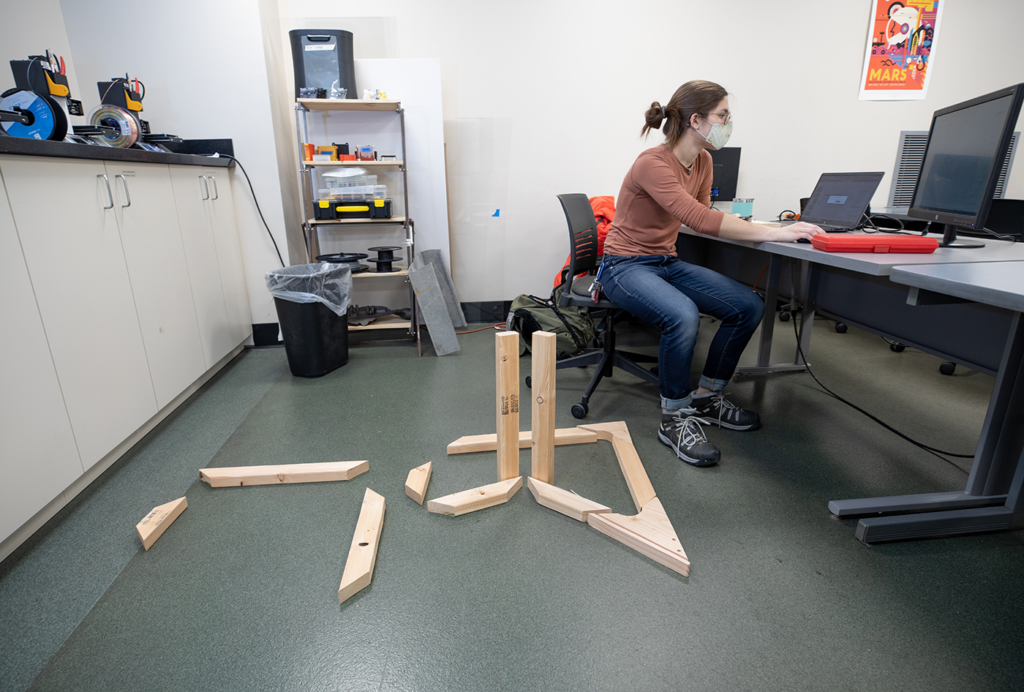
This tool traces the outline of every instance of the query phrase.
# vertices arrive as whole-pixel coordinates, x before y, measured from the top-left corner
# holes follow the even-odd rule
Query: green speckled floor
[[[656,389],[619,372],[592,399],[588,422],[627,420],[639,454],[694,566],[685,579],[581,524],[537,505],[525,487],[506,505],[457,518],[430,514],[403,495],[404,479],[413,466],[435,462],[428,498],[496,481],[495,453],[446,457],[445,445],[461,435],[494,432],[493,335],[487,331],[461,337],[458,356],[417,358],[410,346],[354,347],[349,365],[316,381],[292,378],[282,349],[247,351],[0,567],[0,690],[822,690],[1011,690],[1024,688],[1024,612],[1019,585],[1024,566],[1024,534],[1010,533],[865,547],[854,539],[855,522],[831,520],[825,504],[831,499],[963,488],[967,474],[911,446],[826,396],[803,373],[737,380],[729,389],[735,401],[761,410],[766,427],[754,433],[708,432],[724,453],[721,465],[706,470],[684,466],[656,439]],[[917,437],[952,451],[973,452],[993,379],[961,370],[951,378],[938,374],[938,359],[911,350],[896,355],[879,338],[855,331],[839,336],[822,320],[816,326],[811,362],[824,382]],[[196,480],[199,467],[368,459],[371,471],[349,482],[214,490]],[[556,484],[624,512],[633,509],[609,444],[557,448]],[[364,491],[368,486],[386,497],[387,508],[373,584],[340,607],[336,593]],[[148,553],[142,551],[133,527],[150,508],[184,494],[190,506]],[[584,386],[587,371],[559,371],[557,425],[576,425],[568,409]],[[779,323],[777,355],[792,341],[791,326]],[[654,336],[637,329],[632,341],[651,344]],[[700,340],[706,344],[715,327],[705,323]],[[529,450],[522,451],[521,470],[529,472]]]

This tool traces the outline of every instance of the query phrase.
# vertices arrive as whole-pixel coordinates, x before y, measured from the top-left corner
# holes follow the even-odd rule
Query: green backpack
[[[565,358],[582,352],[594,338],[596,329],[587,309],[571,306],[558,306],[564,284],[554,290],[550,299],[545,300],[532,295],[521,294],[512,302],[506,326],[508,330],[513,330],[519,333],[523,344],[529,351],[533,332],[542,331],[556,334],[557,358]]]

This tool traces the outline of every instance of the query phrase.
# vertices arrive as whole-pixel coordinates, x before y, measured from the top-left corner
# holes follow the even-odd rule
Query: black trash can
[[[346,311],[351,287],[351,270],[347,265],[313,264],[295,266],[268,272],[266,279],[274,299],[290,369],[293,375],[301,377],[320,377],[344,365],[348,359],[348,324]]]

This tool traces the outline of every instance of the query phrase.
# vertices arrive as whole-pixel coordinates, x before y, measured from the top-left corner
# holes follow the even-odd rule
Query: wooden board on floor
[[[456,516],[483,509],[507,502],[522,487],[522,476],[488,485],[456,493],[428,502],[428,510],[433,513]]]
[[[338,593],[340,604],[367,586],[371,583],[385,511],[385,499],[367,487],[365,492],[359,516]]]
[[[368,470],[368,460],[356,461],[311,463],[303,464],[210,468],[200,469],[200,479],[215,488],[260,485],[272,485],[350,480]]]
[[[474,452],[493,451],[497,449],[497,434],[478,435],[461,437],[447,446],[448,455]],[[594,443],[600,438],[594,433],[577,427],[556,429],[554,433],[554,446]],[[523,449],[532,447],[532,431],[520,431],[519,438],[519,448]]]
[[[512,331],[496,334],[496,415],[497,463],[498,481],[508,480],[519,476],[519,457],[518,453],[519,423],[519,333]]]
[[[415,468],[409,472],[405,486],[405,491],[407,495],[419,504],[422,505],[426,496],[428,486],[432,471],[432,461]]]
[[[684,576],[688,576],[690,563],[682,546],[659,500],[654,498],[634,517],[608,513],[591,513],[586,521],[592,527],[642,554]]]
[[[557,487],[532,478],[528,478],[528,487],[539,504],[582,522],[587,523],[589,515],[593,513],[610,513],[612,509]]]
[[[642,511],[645,505],[656,498],[656,494],[633,444],[625,422],[620,421],[608,423],[578,426],[584,429],[596,433],[600,439],[607,440],[611,442],[622,472],[638,512]]]
[[[547,484],[554,484],[555,409],[556,345],[557,336],[552,333],[537,331],[531,337],[532,369],[531,387],[530,391],[532,416],[531,476]]]
[[[136,529],[146,551],[148,551],[157,540],[187,507],[187,501],[185,496],[173,501],[156,507],[140,522],[136,525]]]

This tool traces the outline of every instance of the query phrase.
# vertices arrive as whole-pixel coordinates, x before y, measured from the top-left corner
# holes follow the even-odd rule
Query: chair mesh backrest
[[[558,196],[567,220],[571,245],[569,270],[567,274],[570,278],[578,274],[591,272],[597,265],[598,253],[598,245],[597,222],[588,198],[585,194],[564,194]]]

